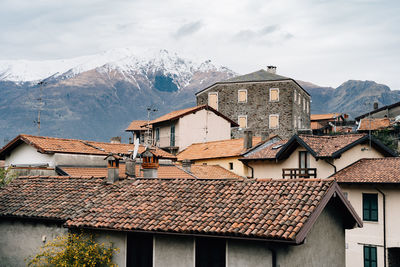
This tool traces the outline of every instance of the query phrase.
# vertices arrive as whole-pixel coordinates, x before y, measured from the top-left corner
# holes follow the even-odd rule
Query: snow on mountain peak
[[[149,71],[159,71],[165,74],[183,77],[184,83],[186,83],[188,78],[196,71],[205,72],[219,70],[232,72],[224,67],[217,67],[212,64],[210,60],[199,63],[179,57],[176,53],[172,53],[164,49],[156,51],[139,51],[134,48],[118,48],[102,52],[98,54],[67,59],[37,61],[21,60],[0,60],[0,80],[4,80],[18,82],[32,82],[44,79],[58,72],[57,77],[61,77],[65,79],[72,77],[80,73],[94,69],[101,71],[117,70],[125,74],[136,70]]]

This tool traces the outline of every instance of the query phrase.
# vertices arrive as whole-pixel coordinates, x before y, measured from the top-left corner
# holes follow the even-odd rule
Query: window
[[[364,267],[377,267],[377,249],[376,247],[368,246],[364,246]]]
[[[153,263],[153,235],[132,233],[127,234],[127,266],[148,267],[152,267]]]
[[[298,97],[298,105],[302,104],[301,103],[301,95],[299,92]]]
[[[297,120],[295,116],[293,118],[293,126],[296,130],[297,126]]]
[[[270,88],[270,100],[271,102],[275,102],[279,101],[279,89],[277,88]]]
[[[297,100],[297,92],[298,91],[294,90],[294,104]]]
[[[229,162],[229,170],[233,170],[233,162]]]
[[[310,111],[309,109],[310,107],[310,102],[308,101],[306,102],[307,106],[307,113],[311,112]]]
[[[301,126],[302,121],[299,115],[298,120],[298,128],[301,129],[302,129],[302,124]]]
[[[275,114],[271,115],[269,115],[269,128],[272,129],[278,129],[279,127],[279,115]]]
[[[366,221],[378,221],[378,195],[376,194],[363,194],[363,220]]]
[[[226,263],[226,244],[225,240],[221,239],[213,238],[215,239],[207,238],[196,238],[195,249],[195,267],[225,267]]]
[[[306,108],[306,100],[307,99],[303,98],[303,109],[305,112]]]
[[[240,115],[238,116],[238,120],[239,128],[245,129],[246,127],[247,129],[247,115]]]
[[[238,90],[238,102],[241,103],[246,103],[247,101],[247,90],[245,89],[242,89]]]
[[[159,143],[160,139],[160,128],[156,128],[155,135],[156,133],[155,140],[156,138],[156,143]]]
[[[310,166],[310,160],[309,155],[307,151],[299,151],[299,168],[306,169],[304,168],[309,168]]]
[[[170,132],[170,146],[173,147],[175,146],[175,125],[171,125]]]
[[[208,105],[216,110],[218,110],[218,94],[217,92],[213,92],[208,94]]]

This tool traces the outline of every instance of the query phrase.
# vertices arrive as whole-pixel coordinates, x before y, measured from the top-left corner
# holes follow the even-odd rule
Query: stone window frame
[[[294,103],[298,102],[297,101],[297,90],[294,90]]]
[[[247,115],[238,115],[238,120],[239,128],[243,129],[247,129],[248,128],[248,124]],[[244,117],[246,122],[246,126],[243,128],[240,127],[240,118],[243,117]]]
[[[307,98],[303,97],[303,111],[306,111],[306,99]]]
[[[279,114],[270,114],[269,117],[268,125],[269,129],[279,129]],[[271,127],[271,117],[273,117],[273,116],[277,117],[277,127]]]
[[[208,105],[209,106],[213,108],[218,111],[219,101],[219,96],[218,92],[209,92],[208,95],[207,103]],[[215,108],[210,105],[210,95],[214,95],[212,94],[216,95],[217,102],[216,104],[217,106]]]
[[[238,92],[238,103],[247,103],[248,101],[248,90],[246,89],[239,89]],[[240,92],[245,92],[245,101],[240,101]]]
[[[296,116],[293,116],[293,125],[294,129],[297,129],[297,120]]]
[[[280,98],[280,92],[279,88],[270,88],[269,91],[269,102],[279,102]],[[277,100],[271,100],[271,91],[273,90],[277,90],[277,94],[278,98]]]
[[[301,103],[301,94],[299,91],[298,98],[298,105],[302,104]]]

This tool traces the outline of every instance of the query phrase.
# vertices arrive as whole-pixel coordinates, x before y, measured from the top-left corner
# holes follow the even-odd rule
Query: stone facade
[[[231,119],[239,123],[239,116],[247,116],[247,129],[252,130],[255,135],[261,135],[262,132],[268,132],[268,134],[276,134],[283,138],[289,138],[300,130],[310,130],[310,103],[311,97],[296,83],[290,79],[277,81],[238,82],[234,82],[218,83],[196,94],[198,105],[208,104],[208,97],[210,93],[218,93],[218,110]],[[269,123],[270,115],[279,115],[279,126],[275,129],[269,128]],[[270,101],[270,89],[279,88],[279,101]],[[232,129],[232,137],[237,138],[242,136],[244,129],[240,128]],[[247,101],[243,102],[239,102],[239,90],[247,90]]]

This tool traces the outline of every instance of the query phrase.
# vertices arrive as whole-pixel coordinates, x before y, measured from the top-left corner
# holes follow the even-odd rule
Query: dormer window
[[[247,101],[247,90],[245,89],[241,89],[239,90],[238,91],[238,103],[246,103]]]
[[[270,88],[270,102],[275,102],[279,101],[279,88]]]

